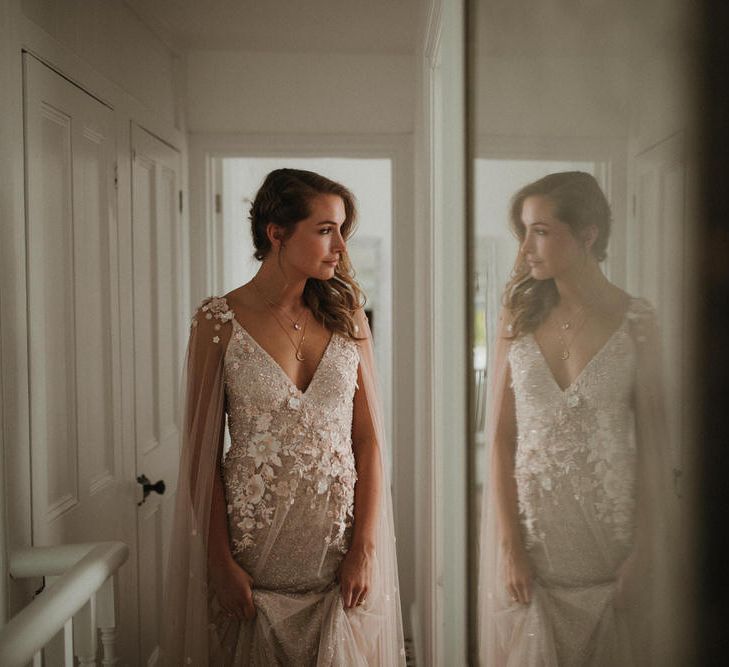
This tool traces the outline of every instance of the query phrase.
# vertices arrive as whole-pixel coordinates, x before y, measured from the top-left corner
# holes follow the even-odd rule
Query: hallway
[[[130,555],[115,578],[118,609],[116,648],[124,664],[151,664],[156,660],[164,563],[176,484],[180,378],[189,318],[203,297],[222,292],[237,250],[224,246],[222,221],[233,201],[225,190],[222,165],[226,158],[362,159],[389,163],[389,233],[365,212],[359,226],[357,251],[375,303],[380,303],[376,336],[387,397],[391,474],[400,567],[400,588],[406,636],[427,650],[435,607],[437,554],[415,550],[416,538],[429,540],[436,499],[414,480],[432,477],[433,455],[414,446],[435,436],[416,430],[416,412],[429,413],[436,371],[425,372],[433,331],[422,326],[435,293],[414,287],[428,279],[431,267],[415,260],[433,241],[427,226],[415,225],[415,216],[429,213],[414,197],[430,180],[427,128],[449,119],[429,117],[427,79],[434,74],[434,54],[460,49],[459,4],[413,1],[342,4],[326,0],[300,4],[285,2],[150,2],[142,0],[49,3],[38,0],[3,0],[0,16],[2,104],[0,177],[4,181],[2,259],[3,378],[7,538],[2,557],[21,547],[122,540]],[[17,614],[43,582],[36,576],[2,583],[0,622]],[[164,481],[165,493],[141,497],[141,476],[151,483]],[[454,628],[465,626],[465,601],[453,600]],[[61,654],[65,649],[58,636],[45,652]],[[414,338],[390,337],[390,331],[420,331]],[[448,15],[452,38],[438,40]],[[459,538],[465,550],[465,512]]]

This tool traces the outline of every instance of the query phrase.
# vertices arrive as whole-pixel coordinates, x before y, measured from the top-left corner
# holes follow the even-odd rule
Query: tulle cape
[[[161,639],[161,664],[175,667],[188,664],[197,666],[226,664],[220,644],[220,638],[209,615],[212,592],[209,588],[207,555],[213,481],[222,457],[225,425],[224,357],[231,334],[232,313],[223,299],[205,300],[192,322],[183,375],[184,409],[181,456],[164,596]],[[358,343],[362,384],[357,390],[366,392],[367,403],[377,436],[382,470],[382,481],[376,535],[376,552],[372,586],[364,605],[346,612],[346,628],[336,627],[345,644],[336,663],[324,654],[319,654],[317,667],[339,664],[386,667],[405,664],[390,488],[386,471],[384,424],[376,375],[371,332],[364,312],[360,310],[354,314],[360,337]],[[269,634],[271,620],[259,613],[253,623],[262,626],[245,629],[261,644]],[[259,645],[250,651],[249,663],[258,665],[268,652],[267,647]],[[290,613],[299,612],[306,601],[295,600]],[[335,630],[323,623],[322,634]],[[335,597],[326,604],[335,604]]]
[[[654,309],[644,300],[632,298],[627,314],[629,329],[636,353],[633,400],[637,449],[635,529],[634,547],[638,587],[630,592],[624,620],[616,630],[627,629],[628,635],[617,639],[624,646],[613,646],[607,653],[622,653],[623,657],[613,665],[673,665],[670,631],[673,620],[675,575],[670,524],[669,512],[670,446],[666,425],[660,354],[660,342]],[[483,493],[479,547],[478,620],[479,659],[481,667],[558,667],[556,647],[550,629],[542,624],[535,606],[546,610],[550,602],[536,582],[532,589],[532,602],[529,608],[514,605],[506,589],[500,527],[497,516],[494,456],[498,456],[494,443],[499,438],[516,436],[516,424],[505,424],[498,422],[504,401],[513,401],[509,355],[512,340],[508,310],[503,309],[500,315],[492,353],[488,366],[490,379],[487,401],[486,443],[489,448]],[[577,595],[559,602],[579,609],[580,599]],[[604,594],[609,597],[614,595],[615,584],[608,584]],[[594,664],[603,664],[597,657]]]

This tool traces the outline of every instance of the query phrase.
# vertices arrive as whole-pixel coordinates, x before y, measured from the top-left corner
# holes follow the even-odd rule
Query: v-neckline
[[[553,371],[548,362],[546,357],[533,332],[529,334],[537,350],[547,372],[551,380],[561,395],[565,395],[575,388],[588,369],[603,353],[612,341],[623,328],[628,319],[632,306],[632,298],[623,315],[620,323],[612,332],[602,345],[585,364],[575,377],[566,387],[562,388],[555,376]]]
[[[327,356],[333,341],[334,333],[331,334],[323,353],[315,370],[305,389],[302,390],[291,378],[277,361],[273,357],[247,330],[238,320],[235,316],[232,321],[237,325],[256,347],[278,371],[288,383],[290,387],[296,390],[300,396],[305,396],[313,384]]]

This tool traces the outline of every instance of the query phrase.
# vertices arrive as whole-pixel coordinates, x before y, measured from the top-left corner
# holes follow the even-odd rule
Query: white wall
[[[61,45],[139,101],[145,107],[154,111],[161,121],[182,130],[182,117],[179,113],[179,92],[176,88],[178,59],[123,2],[103,0],[64,0],[60,2],[49,2],[42,0],[21,0],[20,7],[23,15],[33,24],[39,27]]]
[[[626,137],[629,123],[627,61],[618,57],[609,58],[586,56],[547,56],[539,55],[515,55],[485,56],[478,59],[476,65],[476,85],[474,89],[476,107],[475,124],[478,134],[539,137]]]
[[[259,133],[404,133],[412,131],[414,98],[413,57],[408,55],[270,53],[235,51],[194,51],[187,56],[187,109],[190,132]]]

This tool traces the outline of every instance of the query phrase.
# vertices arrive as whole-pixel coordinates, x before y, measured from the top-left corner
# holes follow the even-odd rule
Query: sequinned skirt
[[[257,613],[253,621],[240,621],[223,613],[213,595],[210,600],[211,636],[211,665],[232,665],[244,667],[295,666],[329,667],[369,665],[368,655],[374,650],[381,620],[380,601],[368,598],[365,604],[350,610],[344,609],[336,574],[350,542],[351,528],[342,529],[333,518],[342,516],[336,504],[343,498],[335,493],[312,493],[309,486],[300,485],[294,494],[280,498],[272,514],[271,524],[261,520],[251,532],[247,520],[251,514],[236,515],[233,495],[241,484],[226,484],[231,539],[241,545],[244,531],[253,537],[248,546],[234,550],[234,558],[254,580],[253,598]]]

